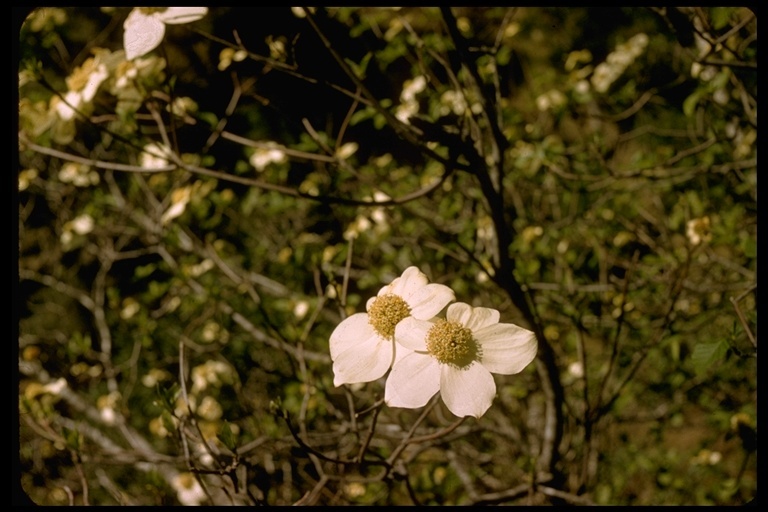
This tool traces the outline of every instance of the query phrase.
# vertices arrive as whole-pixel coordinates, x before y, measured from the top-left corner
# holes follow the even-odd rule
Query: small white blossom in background
[[[95,171],[91,170],[89,166],[80,164],[73,162],[66,162],[59,171],[58,178],[65,183],[72,183],[76,186],[81,187],[85,187],[98,184],[100,180],[99,174]]]
[[[171,195],[171,204],[161,217],[161,223],[166,224],[173,219],[178,217],[183,214],[191,198],[192,192],[192,186],[186,186],[174,190]]]
[[[354,220],[345,231],[343,235],[346,240],[355,239],[362,233],[367,232],[372,229],[375,234],[380,235],[389,230],[389,223],[386,216],[385,207],[377,206],[371,208],[369,212],[364,211],[356,216]],[[386,201],[392,198],[385,193],[380,191],[376,191],[373,196],[373,201],[380,202]],[[371,201],[371,196],[364,198]]]
[[[705,217],[692,219],[686,223],[686,235],[693,246],[698,245],[702,243],[711,241],[712,237],[710,229],[711,222],[709,216],[703,216]]]
[[[24,390],[24,398],[31,400],[43,395],[48,394],[55,396],[59,396],[62,391],[69,386],[64,378],[59,378],[58,380],[50,382],[44,385],[38,382],[32,382],[27,385]]]
[[[295,305],[293,309],[293,313],[297,320],[302,320],[306,315],[309,310],[310,306],[309,302],[305,300],[299,300]]]
[[[109,425],[113,425],[117,418],[117,414],[115,410],[121,397],[120,393],[116,392],[111,393],[98,397],[97,402],[97,406],[99,410],[99,414],[103,422]]]
[[[416,98],[417,94],[425,90],[427,82],[423,74],[412,79],[406,80],[403,85],[403,89],[400,96],[401,103],[396,110],[395,117],[402,122],[407,123],[409,118],[418,113],[419,107],[418,101]]]
[[[182,505],[189,506],[197,506],[206,500],[206,495],[200,484],[192,473],[187,472],[178,474],[173,480],[171,484],[177,493],[177,498]]]
[[[624,43],[617,46],[615,50],[608,55],[605,62],[599,64],[595,69],[591,78],[592,85],[596,91],[602,93],[606,92],[613,82],[615,82],[634,61],[639,56],[643,53],[649,41],[648,36],[642,32],[634,36]]]
[[[264,148],[257,148],[251,156],[249,160],[252,166],[259,172],[263,171],[266,167],[272,163],[284,163],[287,159],[286,153],[277,147],[266,147]]]
[[[229,340],[229,331],[220,324],[212,320],[206,323],[203,328],[201,334],[201,341],[209,343],[214,342],[214,341],[220,344],[226,344]]]
[[[27,189],[33,180],[34,181],[38,176],[38,172],[37,169],[30,168],[22,170],[19,174],[18,181],[18,190],[23,191]]]
[[[700,451],[692,460],[693,464],[702,465],[715,465],[719,463],[722,459],[722,454],[717,451],[712,451],[705,448]]]
[[[192,277],[198,277],[202,275],[213,268],[215,264],[211,259],[207,258],[198,263],[185,268],[187,274]]]
[[[537,343],[534,333],[513,324],[499,323],[499,311],[480,307],[475,308],[463,303],[455,303],[448,306],[445,319],[425,320],[413,317],[404,318],[395,328],[395,341],[410,351],[395,362],[386,383],[385,402],[392,407],[416,408],[424,406],[438,391],[449,410],[457,416],[482,416],[491,405],[496,392],[496,387],[492,373],[508,375],[519,373],[533,361],[537,352]]]
[[[166,427],[162,416],[154,418],[150,420],[148,427],[150,432],[154,435],[158,437],[163,438],[167,437],[171,434]]]
[[[402,356],[405,351],[401,348],[395,349],[395,327],[404,319],[411,317],[421,320],[428,320],[440,312],[447,304],[455,299],[454,292],[445,285],[433,283],[429,285],[427,276],[414,266],[406,269],[401,276],[395,279],[367,301],[365,313],[357,313],[345,319],[335,328],[330,337],[330,351],[333,362],[334,386],[373,381],[383,376],[397,358]]]
[[[82,214],[77,217],[71,221],[71,228],[76,234],[80,235],[84,235],[90,233],[93,229],[95,225],[94,219],[90,215],[86,214]]]
[[[294,16],[298,18],[302,18],[306,17],[306,13],[304,8],[302,7],[291,7],[291,10]],[[308,10],[310,14],[314,14],[316,12],[316,8],[314,7],[308,7],[307,10]]]
[[[197,414],[205,420],[212,421],[218,420],[223,415],[223,410],[220,404],[212,396],[205,396],[196,410]]]
[[[149,388],[153,388],[159,383],[163,381],[169,380],[172,376],[169,372],[161,369],[157,369],[153,368],[146,374],[142,377],[141,381],[144,386]]]
[[[123,42],[127,61],[142,56],[156,48],[162,41],[165,34],[165,24],[183,24],[192,22],[200,19],[208,13],[207,7],[163,7],[159,8],[147,7],[136,7],[130,13],[124,23],[124,35]]]
[[[217,67],[220,71],[224,71],[226,69],[234,62],[238,62],[242,61],[246,58],[248,54],[245,50],[236,50],[232,48],[224,48],[219,55],[219,62]]]
[[[359,147],[357,143],[353,142],[348,142],[336,149],[335,156],[341,160],[345,160],[351,156],[357,151]]]
[[[87,114],[91,102],[101,85],[109,76],[109,72],[105,64],[98,55],[88,59],[80,66],[73,71],[66,79],[68,90],[61,99],[52,102],[51,106],[61,120],[68,121],[75,119],[76,110],[84,110]]]
[[[83,214],[64,224],[60,240],[65,250],[72,249],[71,245],[75,240],[74,234],[82,236],[91,232],[94,226],[93,218],[87,214]]]
[[[579,361],[575,361],[568,365],[568,373],[576,378],[582,378],[584,375],[584,369],[582,363]]]
[[[55,381],[53,381],[43,386],[43,392],[48,393],[55,395],[59,395],[62,391],[68,387],[67,381],[63,378],[60,378]]]
[[[285,37],[281,36],[276,38],[271,35],[267,36],[265,41],[269,48],[270,52],[270,57],[275,60],[280,61],[285,61],[287,57],[286,44],[285,46],[286,41]]]
[[[563,93],[555,89],[553,89],[536,98],[536,104],[539,111],[556,110],[565,105],[567,101],[567,99]]]
[[[451,113],[461,117],[467,109],[467,103],[463,93],[461,91],[457,91],[450,89],[443,93],[440,98],[440,115],[445,116]]]
[[[186,97],[176,97],[171,104],[166,107],[167,111],[171,112],[175,115],[181,117],[186,117],[190,114],[195,114],[198,110],[198,105],[192,98],[184,96]]]
[[[145,145],[139,158],[141,167],[148,169],[162,169],[169,165],[170,151],[167,147],[161,144],[151,143]]]
[[[190,393],[195,394],[205,390],[210,385],[217,387],[232,380],[232,369],[225,363],[220,361],[210,360],[201,365],[194,367],[191,372],[191,377],[193,384]]]

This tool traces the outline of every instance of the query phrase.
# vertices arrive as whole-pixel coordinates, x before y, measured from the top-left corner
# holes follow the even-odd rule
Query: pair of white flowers
[[[330,349],[336,386],[375,381],[391,370],[385,384],[385,402],[392,407],[416,408],[424,406],[438,391],[449,410],[456,415],[480,417],[488,410],[497,391],[492,373],[509,375],[521,372],[536,357],[537,343],[534,333],[513,324],[499,323],[499,310],[455,302],[455,293],[447,286],[428,282],[428,277],[413,265],[367,301],[365,313],[356,313],[342,321],[330,335]],[[447,306],[445,318],[436,316]]]

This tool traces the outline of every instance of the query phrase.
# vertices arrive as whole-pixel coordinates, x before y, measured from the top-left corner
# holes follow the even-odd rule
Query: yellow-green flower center
[[[399,296],[394,294],[385,294],[375,298],[368,310],[369,322],[379,334],[386,339],[392,339],[394,335],[396,325],[402,320],[411,314],[410,306]]]
[[[480,357],[480,348],[473,336],[471,330],[459,323],[440,319],[427,332],[426,346],[428,352],[442,364],[446,364],[461,368],[467,366]]]

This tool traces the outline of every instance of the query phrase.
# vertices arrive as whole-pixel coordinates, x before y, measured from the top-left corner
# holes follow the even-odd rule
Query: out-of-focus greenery
[[[757,32],[755,14],[744,8],[313,8],[213,8],[198,22],[167,26],[161,47],[129,63],[122,52],[123,23],[131,8],[39,8],[30,14],[19,33],[19,394],[19,476],[25,493],[38,504],[559,504],[744,504],[756,495],[756,232]],[[327,341],[335,326],[411,264],[454,290],[459,301],[500,310],[501,318],[536,331],[540,344],[538,361],[519,375],[495,376],[498,395],[484,417],[460,422],[437,400],[421,411],[383,406],[383,381],[334,388]]]

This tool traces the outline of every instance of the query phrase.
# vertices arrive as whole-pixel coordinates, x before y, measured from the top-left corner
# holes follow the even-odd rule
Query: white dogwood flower
[[[448,307],[445,319],[426,320],[413,317],[404,318],[395,328],[395,338],[399,344],[411,351],[394,363],[385,387],[385,402],[392,407],[416,408],[424,406],[438,391],[449,410],[457,416],[482,416],[490,406],[496,393],[496,387],[492,373],[509,375],[521,372],[536,357],[537,343],[534,333],[513,324],[499,323],[499,311],[490,308],[472,307],[463,303],[454,303]]]
[[[127,61],[142,56],[156,48],[162,41],[165,34],[165,24],[183,24],[195,21],[206,15],[208,11],[206,7],[164,7],[160,8],[142,7],[136,7],[129,14],[124,23],[124,47]]]
[[[433,283],[429,285],[427,276],[413,266],[406,269],[402,275],[380,290],[376,296],[369,299],[366,305],[367,313],[357,313],[343,320],[330,335],[330,351],[333,362],[334,386],[374,381],[384,375],[396,359],[395,341],[395,328],[403,319],[412,318],[423,321],[433,317],[455,298],[453,291],[445,285]],[[405,351],[401,347],[397,355],[398,361]]]

